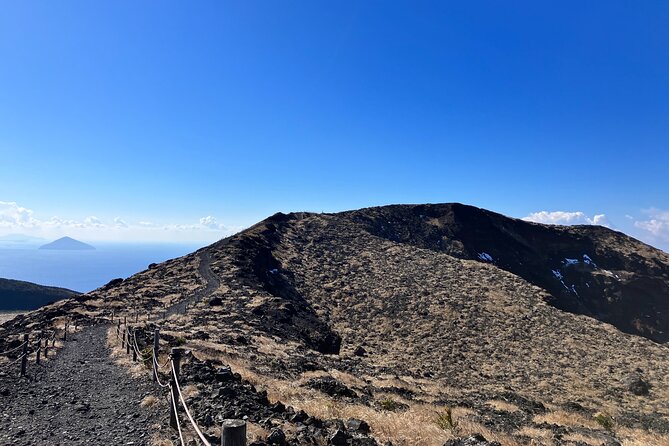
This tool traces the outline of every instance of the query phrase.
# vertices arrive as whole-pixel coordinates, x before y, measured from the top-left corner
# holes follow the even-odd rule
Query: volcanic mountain
[[[272,402],[281,401],[320,419],[354,417],[368,421],[374,438],[394,444],[440,446],[453,435],[477,431],[506,445],[529,444],[591,445],[612,444],[669,444],[669,350],[660,343],[669,340],[669,255],[618,232],[598,226],[550,226],[531,223],[462,204],[386,206],[332,214],[298,213],[275,215],[239,233],[186,256],[169,261],[73,300],[57,309],[83,318],[110,312],[133,314],[135,307],[156,315],[166,306],[190,302],[187,313],[170,315],[160,324],[164,342],[184,346],[193,353],[193,365],[201,361],[227,364],[266,393]],[[296,444],[324,444],[302,417],[282,424]],[[205,426],[221,412],[215,401],[201,396],[192,403]],[[45,320],[56,310],[50,307],[4,326],[10,332],[28,321]],[[248,415],[260,430],[276,426],[249,409]],[[197,387],[203,396],[212,393],[209,383]],[[144,317],[139,324],[152,326]]]
[[[50,250],[92,250],[96,249],[93,246],[77,240],[70,237],[65,236],[54,241],[41,246],[39,249]]]

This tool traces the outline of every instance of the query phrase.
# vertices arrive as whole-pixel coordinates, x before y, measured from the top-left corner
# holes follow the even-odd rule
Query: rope
[[[1,364],[4,366],[8,366],[7,367],[12,365],[16,363],[20,360],[23,359],[24,356],[27,356],[27,354],[23,354],[17,358],[13,361],[9,363],[5,364]]]
[[[174,412],[178,431],[181,443],[182,446],[185,446],[185,443],[182,432],[178,415],[177,407],[176,406],[176,402],[174,398],[170,398],[172,403],[172,405]],[[170,394],[173,395],[172,391],[172,387],[170,383],[169,387],[170,389]]]
[[[9,353],[11,353],[21,348],[25,345],[26,342],[24,341],[18,346],[14,348],[4,352],[0,352],[0,355],[6,355]]]
[[[174,383],[181,402],[183,406],[185,412],[189,420],[200,439],[206,446],[211,446],[211,445],[204,436],[194,420],[192,416],[189,411],[179,385],[177,376],[176,371],[174,367],[174,363],[172,361],[171,365],[171,369],[174,380]]]
[[[163,388],[168,387],[169,383],[167,384],[162,384],[160,380],[157,366],[158,364],[155,358],[155,351],[153,357],[154,372],[156,379],[156,380],[159,385],[159,386]]]
[[[132,346],[138,358],[142,358],[142,355],[137,342],[136,335],[136,330],[133,330],[133,339]],[[143,359],[139,359],[143,362],[148,362],[148,361],[153,358],[147,358]]]

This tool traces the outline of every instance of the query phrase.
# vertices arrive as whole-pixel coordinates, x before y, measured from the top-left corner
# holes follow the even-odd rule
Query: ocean
[[[133,274],[146,269],[150,263],[158,263],[190,253],[202,247],[198,245],[155,244],[95,244],[96,250],[84,251],[39,250],[35,247],[7,248],[0,248],[0,278],[22,280],[45,285],[61,287],[81,292],[87,292],[95,289],[116,278],[126,278]]]

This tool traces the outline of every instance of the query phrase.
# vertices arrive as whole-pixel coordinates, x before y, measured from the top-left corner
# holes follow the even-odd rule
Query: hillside
[[[22,324],[68,311],[81,319],[113,309],[128,314],[158,312],[168,305],[203,295],[185,314],[173,314],[159,324],[164,341],[172,345],[183,345],[194,354],[186,368],[207,366],[206,360],[229,365],[270,397],[323,420],[361,418],[371,425],[371,433],[381,444],[441,446],[450,438],[477,432],[504,445],[669,445],[669,350],[661,344],[669,331],[668,291],[669,255],[615,231],[593,226],[561,227],[530,223],[461,204],[388,206],[334,214],[277,214],[252,227],[192,254],[162,264],[54,308],[47,308],[4,327],[13,332]],[[262,439],[278,424],[295,444],[327,444],[323,432],[294,417],[269,418],[240,394],[225,404],[237,404],[234,416],[248,415]],[[214,417],[222,412],[210,395],[212,383],[195,382],[202,397],[193,399],[196,415],[207,428],[215,429]],[[446,409],[452,409],[453,423],[446,422]],[[153,326],[142,318],[140,325]]]
[[[44,286],[28,282],[8,279],[0,278],[0,311],[27,310],[33,310],[52,302],[63,299],[71,298],[79,293],[67,289],[54,287]]]

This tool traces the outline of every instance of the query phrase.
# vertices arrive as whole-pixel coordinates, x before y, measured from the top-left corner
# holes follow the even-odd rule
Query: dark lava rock
[[[353,351],[354,355],[358,356],[362,356],[366,355],[367,351],[361,346],[359,346]]]
[[[337,446],[347,446],[348,440],[351,437],[347,433],[340,429],[338,429],[328,440],[328,445]]]
[[[640,396],[644,396],[649,395],[650,385],[639,376],[635,375],[627,379],[626,384],[628,390],[635,395]]]
[[[272,445],[277,445],[282,446],[286,444],[286,438],[285,434],[281,429],[277,428],[273,429],[267,439],[267,442]]]
[[[284,404],[279,401],[272,405],[271,405],[269,409],[273,412],[276,413],[284,413],[286,410],[286,408]]]
[[[223,302],[221,298],[219,297],[215,297],[209,300],[209,306],[221,306]]]
[[[215,376],[216,381],[221,382],[231,381],[235,380],[234,374],[229,366],[225,366],[220,368],[216,371]]]
[[[316,350],[324,354],[339,354],[342,340],[340,336],[332,332],[330,332],[318,340]]]
[[[303,423],[310,417],[302,410],[301,410],[296,413],[290,418],[290,421],[294,423]]]
[[[305,384],[309,387],[322,392],[333,397],[338,397],[357,398],[357,394],[342,383],[331,377],[325,377],[312,378]]]
[[[443,446],[501,446],[499,442],[488,442],[482,435],[478,434],[474,434],[470,436],[465,438],[459,438],[447,441]]]
[[[108,290],[112,288],[116,287],[122,284],[124,280],[123,278],[117,278],[110,281],[105,285],[104,285],[103,289]]]
[[[361,433],[366,434],[370,432],[370,427],[367,422],[359,419],[350,418],[345,423],[347,431],[357,432]]]

